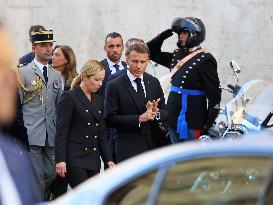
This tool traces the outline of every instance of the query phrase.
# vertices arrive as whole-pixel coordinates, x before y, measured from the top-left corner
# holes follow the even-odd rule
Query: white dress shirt
[[[109,68],[111,72],[111,74],[113,74],[117,72],[117,69],[113,66],[117,63],[112,62],[108,57],[106,57],[108,65],[109,65]],[[124,67],[121,62],[120,60],[118,64],[119,66],[119,70],[123,70],[124,68]]]
[[[131,84],[137,93],[137,82],[136,84],[135,80],[137,77],[132,74],[131,74],[129,70],[127,70],[127,74],[131,83]],[[141,84],[143,88],[145,96],[146,98],[146,92],[145,85],[143,79],[143,75],[142,75],[138,78],[141,78]]]

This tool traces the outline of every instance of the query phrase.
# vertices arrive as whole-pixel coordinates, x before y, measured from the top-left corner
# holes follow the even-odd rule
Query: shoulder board
[[[20,68],[28,64],[29,63],[25,63],[23,64],[19,64],[18,63],[17,68]]]

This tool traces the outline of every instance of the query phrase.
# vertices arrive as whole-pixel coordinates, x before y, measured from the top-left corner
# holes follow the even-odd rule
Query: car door
[[[231,155],[229,156],[213,156],[196,158],[184,161],[174,160],[170,160],[169,163],[162,164],[155,169],[143,173],[133,179],[110,193],[106,198],[104,204],[118,205],[136,205],[147,204],[167,205],[210,204],[256,204],[258,200],[262,197],[268,180],[272,173],[273,161],[271,156],[263,156],[253,155],[249,156],[237,155]]]

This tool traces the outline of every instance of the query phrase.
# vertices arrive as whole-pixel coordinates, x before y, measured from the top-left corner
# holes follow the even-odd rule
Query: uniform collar
[[[35,57],[34,60],[33,60],[35,64],[41,72],[42,74],[43,72],[43,67],[46,66],[48,70],[48,64],[44,65],[38,61],[37,61]]]

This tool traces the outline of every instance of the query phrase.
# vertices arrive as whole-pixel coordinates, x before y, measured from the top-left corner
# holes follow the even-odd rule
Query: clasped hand
[[[148,101],[146,105],[146,110],[147,108],[146,112],[139,116],[139,122],[146,122],[151,120],[152,122],[156,117],[158,110],[159,112],[158,105],[158,104],[160,100],[160,98],[156,99],[158,100],[154,100],[151,102],[152,101]]]

